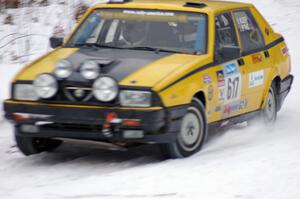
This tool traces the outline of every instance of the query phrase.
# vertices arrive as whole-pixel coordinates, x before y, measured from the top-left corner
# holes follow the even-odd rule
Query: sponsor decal
[[[225,86],[221,87],[219,87],[219,93],[218,100],[220,101],[224,101],[225,99]]]
[[[207,116],[211,116],[212,112],[211,114],[211,110],[208,110],[207,112]]]
[[[213,98],[214,92],[213,86],[211,85],[210,85],[208,87],[208,99],[210,102]]]
[[[237,21],[238,27],[241,32],[250,31],[251,29],[250,23],[249,25],[250,20],[248,20],[248,17],[245,12],[236,12],[234,13],[236,20],[237,18]]]
[[[289,50],[287,46],[286,46],[281,49],[282,53],[284,56],[288,55]]]
[[[218,84],[218,87],[223,87],[225,84],[224,72],[221,70],[216,72]]]
[[[263,56],[259,53],[260,54],[256,54],[252,55],[252,62],[255,64],[263,61]]]
[[[203,78],[204,84],[211,84],[212,82],[212,78],[209,74],[205,74],[204,76],[203,74]]]
[[[225,101],[225,104],[229,104],[229,103],[240,99],[241,95],[242,81],[241,75],[239,69],[238,62],[235,60],[226,63],[222,65],[223,69],[224,83],[224,88],[220,89],[219,90],[219,100],[221,101]],[[220,85],[222,85],[222,81],[220,81]],[[220,73],[219,73],[219,74],[223,75]]]
[[[242,110],[246,108],[248,104],[248,100],[246,99],[240,101],[240,105],[239,110]]]
[[[221,110],[221,106],[216,106],[215,108],[215,112],[220,112]]]
[[[237,61],[233,61],[229,62],[223,65],[223,70],[225,74],[224,74],[225,76],[232,75],[238,73],[239,73],[239,69]]]
[[[229,104],[229,103],[240,99],[241,96],[242,80],[238,64],[236,60],[228,62],[226,64],[222,65],[223,69],[223,74],[220,71],[217,72],[217,76],[218,74],[220,75],[220,79],[218,79],[218,85],[222,86],[219,90],[219,101],[225,101],[225,104]],[[222,76],[222,74],[223,75],[223,79]],[[223,84],[224,81],[224,86]]]
[[[260,71],[253,72],[249,74],[249,88],[251,88],[259,86],[263,84],[264,82],[264,70],[258,70]]]
[[[248,104],[248,100],[244,99],[245,100],[239,100],[226,105],[223,108],[223,117],[227,117],[230,116],[230,115],[242,110],[246,108]]]

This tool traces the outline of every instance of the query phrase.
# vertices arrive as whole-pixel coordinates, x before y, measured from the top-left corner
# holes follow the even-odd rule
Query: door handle
[[[238,63],[240,67],[241,66],[245,65],[244,59],[243,58],[239,58],[241,59],[238,59]]]

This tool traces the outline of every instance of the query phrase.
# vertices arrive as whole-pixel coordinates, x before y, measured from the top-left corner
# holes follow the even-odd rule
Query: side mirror
[[[230,60],[239,58],[241,55],[241,49],[239,47],[235,46],[224,46],[222,47],[217,50],[217,54],[216,57],[222,60]]]
[[[50,40],[50,45],[52,48],[56,48],[62,46],[63,44],[63,38],[57,37],[52,37],[48,40]]]

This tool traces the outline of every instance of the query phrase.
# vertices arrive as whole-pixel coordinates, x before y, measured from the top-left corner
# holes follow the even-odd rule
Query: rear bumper
[[[186,106],[177,107],[166,109],[158,107],[155,109],[138,109],[106,108],[76,107],[35,103],[30,103],[13,101],[9,100],[4,103],[5,117],[14,122],[19,131],[16,131],[24,136],[55,138],[67,138],[91,140],[108,141],[142,142],[147,142],[161,143],[172,142],[175,140],[178,129],[180,129],[181,119],[184,115],[186,111]],[[136,127],[127,127],[122,125],[122,119],[132,119],[141,121],[141,125]],[[143,132],[143,137],[137,138],[127,138],[123,135],[125,131],[136,131]],[[107,124],[107,115],[113,113],[117,116],[117,122],[110,123],[108,128],[104,129],[104,125]],[[16,114],[26,115],[30,118],[22,121],[16,119]],[[31,129],[26,131],[24,127]]]
[[[285,99],[289,93],[291,89],[293,83],[294,77],[291,75],[289,75],[289,76],[282,80],[280,84],[280,87],[278,95],[279,95],[278,102],[278,110],[280,110],[283,104]]]

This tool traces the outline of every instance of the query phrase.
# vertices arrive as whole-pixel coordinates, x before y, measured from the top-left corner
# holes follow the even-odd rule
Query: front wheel
[[[182,158],[190,156],[194,154],[200,150],[205,141],[207,134],[207,122],[205,113],[205,109],[201,101],[197,99],[193,99],[193,100],[186,113],[182,120],[181,128],[179,134],[178,132],[176,140],[174,143],[162,144],[162,150],[163,154],[168,158]]]
[[[20,135],[19,136],[19,131],[16,127],[15,132],[15,137],[16,143],[19,149],[23,154],[27,156],[40,153],[46,151],[51,151],[55,149],[61,145],[63,141],[44,138],[27,137]]]

